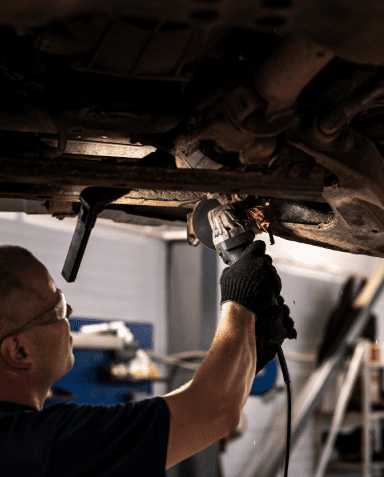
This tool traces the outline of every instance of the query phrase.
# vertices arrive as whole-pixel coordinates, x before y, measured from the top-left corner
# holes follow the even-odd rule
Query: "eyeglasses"
[[[29,322],[23,325],[0,339],[0,345],[5,338],[16,335],[29,329],[35,326],[39,326],[52,324],[67,316],[67,305],[65,297],[61,290],[57,289],[60,299],[59,303],[53,308],[35,318]]]

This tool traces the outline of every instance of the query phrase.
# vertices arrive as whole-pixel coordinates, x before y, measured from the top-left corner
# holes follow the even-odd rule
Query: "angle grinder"
[[[255,211],[254,205],[247,199],[243,201],[232,201],[225,196],[219,196],[219,199],[209,199],[205,198],[195,207],[192,218],[192,225],[194,234],[201,243],[212,250],[216,250],[226,265],[231,266],[239,259],[244,251],[253,241],[256,235],[263,231],[269,232],[272,245],[274,242],[267,222],[252,220],[252,210]],[[287,387],[288,407],[287,432],[287,441],[284,477],[287,477],[288,471],[291,430],[291,404],[290,379],[286,362],[281,345],[286,333],[281,316],[275,316],[271,315],[268,346],[275,346],[284,378]],[[279,303],[275,300],[270,305],[275,314]]]

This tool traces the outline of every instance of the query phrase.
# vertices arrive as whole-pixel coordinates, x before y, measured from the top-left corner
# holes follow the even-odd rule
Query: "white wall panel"
[[[76,281],[68,284],[61,275],[62,270],[75,226],[75,221],[66,219],[62,221],[46,216],[30,216],[23,214],[0,214],[0,244],[20,245],[28,249],[46,266],[57,285],[65,294],[74,311],[73,317],[100,319],[115,319],[134,322],[149,322],[154,325],[153,334],[154,353],[164,355],[167,349],[166,314],[166,243],[160,240],[143,237],[108,228],[102,225],[103,221],[98,222],[92,232]],[[164,384],[155,384],[154,395],[164,394],[166,390]]]

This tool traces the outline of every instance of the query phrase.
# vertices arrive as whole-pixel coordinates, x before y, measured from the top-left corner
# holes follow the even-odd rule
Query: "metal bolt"
[[[289,173],[291,177],[295,177],[299,176],[299,175],[301,171],[300,167],[297,165],[292,165],[289,170]]]
[[[246,194],[232,194],[232,197],[233,201],[242,201],[247,199],[248,197],[248,195]]]
[[[317,178],[321,176],[322,172],[322,168],[319,166],[317,165],[313,167],[310,175],[315,178]]]

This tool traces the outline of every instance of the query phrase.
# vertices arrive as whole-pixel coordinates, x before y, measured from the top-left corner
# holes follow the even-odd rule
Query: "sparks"
[[[249,222],[257,229],[264,232],[268,233],[268,228],[270,224],[271,223],[267,222],[263,213],[262,207],[261,208],[260,206],[249,209],[246,210]]]

